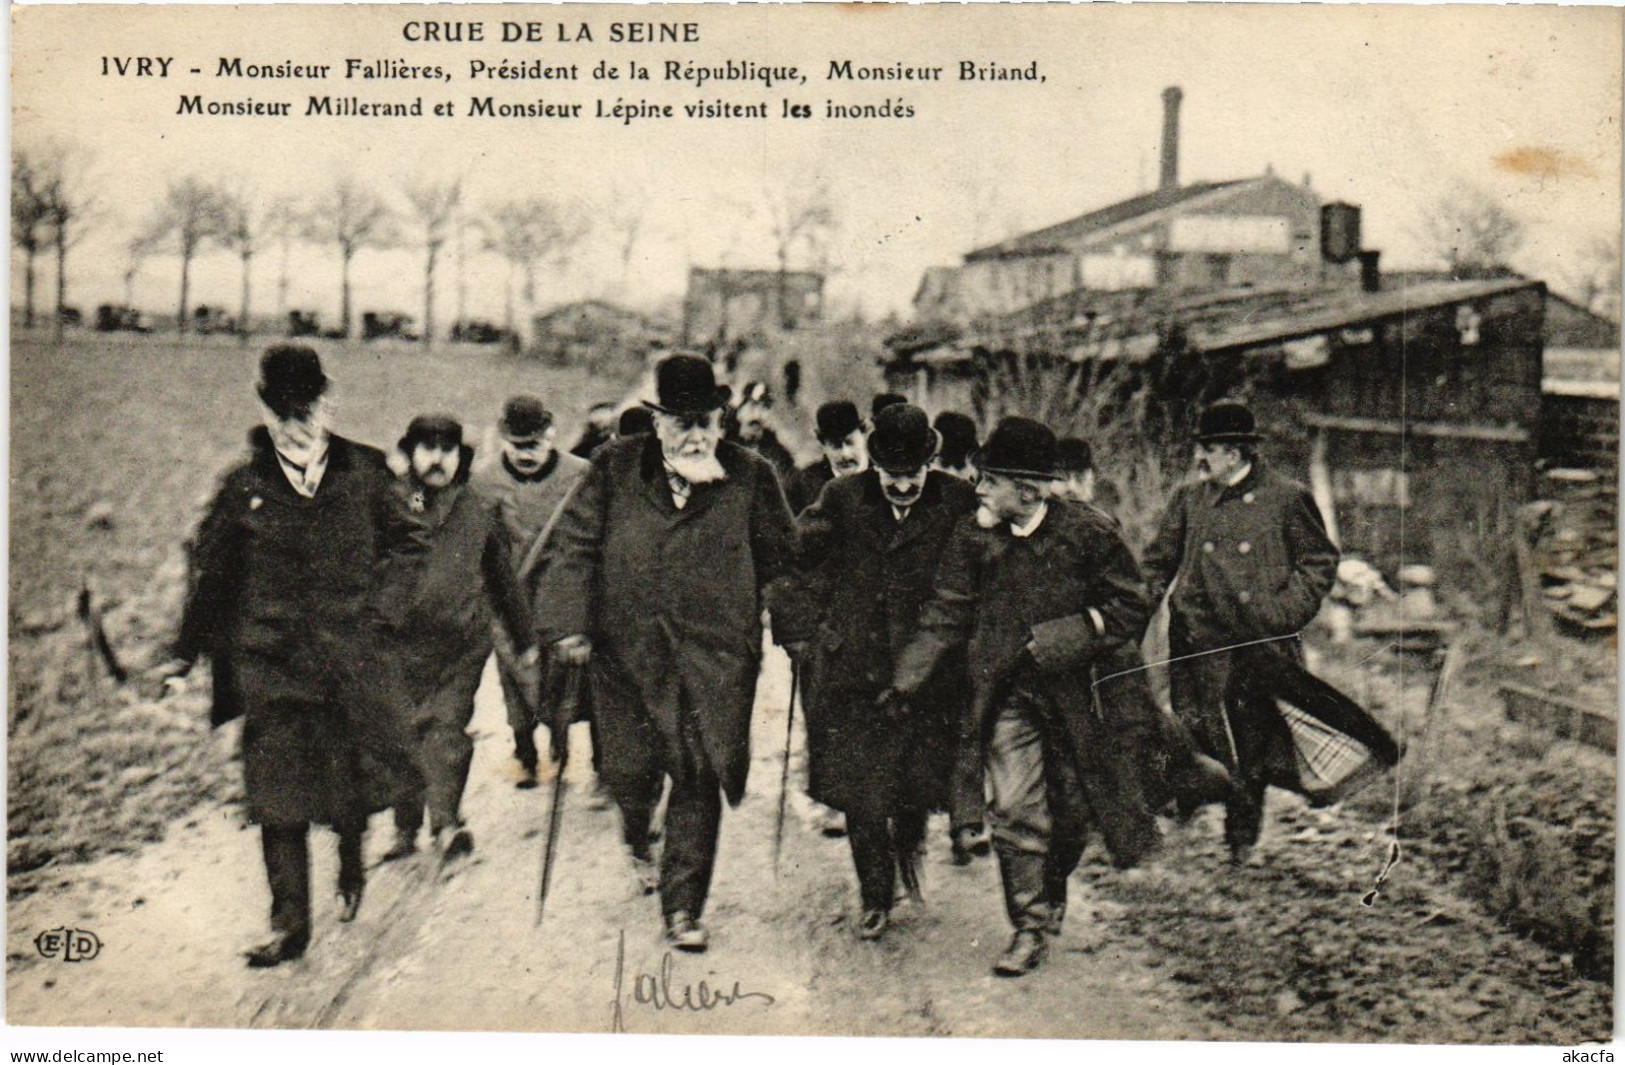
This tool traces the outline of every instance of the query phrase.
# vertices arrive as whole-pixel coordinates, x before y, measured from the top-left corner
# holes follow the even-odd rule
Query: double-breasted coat
[[[1077,780],[1117,863],[1127,865],[1138,861],[1157,844],[1154,771],[1166,734],[1141,672],[1122,670],[1135,659],[1131,646],[1143,631],[1149,610],[1138,567],[1110,519],[1090,507],[1052,500],[1040,525],[1029,537],[1017,538],[1006,527],[984,528],[972,517],[960,521],[937,573],[933,596],[922,612],[919,635],[901,655],[893,685],[905,694],[918,691],[950,648],[966,646],[973,704],[966,720],[965,739],[983,751],[1003,697],[1016,685],[1040,695],[1061,716],[1055,733],[1066,736]]]
[[[764,591],[792,562],[793,522],[773,467],[753,453],[724,441],[716,452],[727,478],[719,482],[694,485],[683,509],[674,504],[657,439],[649,433],[604,445],[558,517],[535,606],[538,629],[546,645],[576,633],[588,635],[594,648],[588,671],[603,751],[601,775],[613,792],[633,788],[652,755],[667,773],[683,773],[697,741],[732,805],[742,800],[748,771],[750,718],[760,664]]]
[[[192,552],[192,581],[173,653],[188,663],[209,655],[214,678],[213,723],[244,718],[242,745],[248,815],[261,824],[341,823],[387,807],[415,787],[416,771],[400,720],[403,695],[381,650],[375,595],[379,563],[392,548],[391,476],[380,451],[336,436],[329,439],[326,468],[314,498],[297,494],[281,469],[266,429],[252,431],[250,460],[227,473],[196,534]]]
[[[822,803],[856,816],[885,817],[904,809],[925,810],[946,808],[957,746],[969,700],[962,652],[951,652],[913,699],[912,712],[902,721],[887,721],[875,708],[877,698],[890,684],[898,655],[917,634],[922,607],[931,598],[937,565],[957,525],[975,510],[977,497],[969,484],[933,470],[928,476],[920,497],[898,522],[874,471],[833,480],[797,520],[799,572],[775,588],[772,611],[776,638],[782,643],[806,642],[802,671],[809,766],[809,794]]]

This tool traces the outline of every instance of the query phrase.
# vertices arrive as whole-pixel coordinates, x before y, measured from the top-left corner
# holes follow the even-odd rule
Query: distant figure
[[[799,360],[791,359],[785,362],[782,369],[783,384],[786,402],[793,407],[798,405],[798,401],[801,384],[802,370]]]
[[[1194,440],[1198,479],[1176,489],[1142,564],[1154,606],[1169,589],[1169,636],[1173,706],[1206,753],[1226,764],[1236,785],[1225,818],[1225,837],[1234,862],[1243,862],[1261,834],[1266,786],[1305,790],[1281,700],[1316,718],[1338,735],[1328,742],[1331,763],[1366,760],[1348,749],[1344,736],[1360,743],[1383,765],[1395,765],[1400,754],[1392,739],[1363,709],[1304,670],[1299,633],[1312,622],[1335,581],[1339,556],[1309,489],[1265,467],[1256,449],[1260,438],[1252,411],[1242,403],[1223,401],[1202,412]]]
[[[615,405],[607,402],[594,403],[588,410],[586,422],[580,437],[570,451],[570,455],[587,460],[599,446],[613,438],[613,428],[616,423]]]
[[[967,480],[974,480],[974,469],[969,461],[979,445],[976,423],[969,416],[957,411],[944,411],[937,416],[934,427],[942,438],[942,446],[933,464],[935,468]]]
[[[1053,492],[1056,497],[1080,503],[1093,504],[1095,496],[1095,474],[1092,456],[1092,449],[1088,441],[1078,437],[1064,437],[1057,444],[1057,468],[1062,477],[1055,485]]]
[[[798,514],[815,501],[825,485],[835,477],[858,473],[869,467],[863,424],[855,404],[847,399],[823,404],[816,413],[816,437],[823,454],[818,461],[796,472],[786,487],[786,496],[793,513]]]
[[[258,390],[266,422],[250,434],[251,457],[226,475],[196,534],[191,587],[170,661],[160,669],[167,685],[180,683],[200,655],[212,658],[214,725],[243,717],[242,757],[248,819],[259,825],[271,900],[271,939],[247,952],[249,967],[271,967],[303,956],[311,935],[308,830],[311,823],[332,825],[339,834],[340,921],[355,919],[366,880],[361,850],[367,816],[411,795],[417,783],[411,747],[399,724],[405,700],[384,652],[375,614],[376,574],[381,558],[399,545],[392,534],[391,476],[381,452],[329,432],[328,380],[314,349],[283,343],[269,348],[261,360]]]
[[[781,485],[786,485],[795,474],[794,458],[766,422],[774,402],[772,393],[764,382],[750,381],[740,391],[730,424],[727,439],[757,453],[772,465]]]
[[[620,439],[653,431],[654,427],[652,415],[648,408],[641,406],[635,406],[621,412],[615,438]]]
[[[538,665],[528,602],[517,581],[501,503],[468,486],[474,449],[464,443],[461,423],[445,415],[414,417],[398,445],[406,466],[396,482],[397,517],[416,549],[394,554],[384,564],[379,609],[408,699],[404,720],[416,743],[424,788],[394,808],[396,839],[383,859],[397,860],[413,853],[427,806],[432,840],[443,864],[466,856],[474,850],[474,835],[464,826],[460,806],[473,756],[473,741],[467,730],[474,714],[474,699],[493,648],[492,621],[502,623],[510,649],[518,651],[517,667],[533,673]]]
[[[502,448],[499,462],[476,477],[476,488],[495,502],[507,535],[509,553],[518,583],[525,594],[527,606],[533,606],[535,590],[547,563],[543,545],[560,506],[589,466],[585,460],[556,450],[554,418],[539,397],[521,393],[506,400],[497,426]],[[553,720],[548,707],[540,706],[542,680],[537,663],[525,663],[519,647],[502,625],[492,630],[503,693],[521,772],[517,787],[529,789],[537,785],[538,750],[533,736],[539,724]]]
[[[875,395],[871,401],[870,417],[871,421],[883,410],[890,406],[907,403],[906,397],[900,394],[892,392],[883,392]]]

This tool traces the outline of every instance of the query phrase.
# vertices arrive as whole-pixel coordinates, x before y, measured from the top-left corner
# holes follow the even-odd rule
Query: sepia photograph
[[[1622,16],[1615,7],[1235,4],[46,4],[11,6],[6,1045],[57,1052],[14,1060],[160,1062],[169,1046],[349,1060],[365,1046],[412,1060],[629,1048],[684,1055],[723,1042],[742,1056],[933,1053],[933,1046],[1114,1060],[1170,1049],[1297,1058],[1295,1045],[1542,1048],[1541,1060],[1614,1060]]]

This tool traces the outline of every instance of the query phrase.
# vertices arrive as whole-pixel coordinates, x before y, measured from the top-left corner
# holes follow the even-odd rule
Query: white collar
[[[1226,482],[1226,487],[1233,487],[1239,484],[1252,472],[1253,464],[1249,462],[1243,464]]]
[[[1011,534],[1018,538],[1028,538],[1039,528],[1047,514],[1047,502],[1041,502],[1038,508],[1028,520],[1022,525],[1011,524]]]
[[[273,447],[280,467],[291,485],[298,494],[306,498],[313,498],[317,491],[325,473],[329,455],[328,438],[324,435],[318,445],[318,449],[302,468],[281,452]]]

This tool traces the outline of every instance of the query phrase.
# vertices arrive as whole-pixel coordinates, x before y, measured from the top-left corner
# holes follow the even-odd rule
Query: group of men
[[[298,958],[310,940],[307,825],[325,823],[339,830],[341,919],[354,919],[365,881],[360,842],[368,814],[393,807],[397,836],[386,858],[411,854],[426,813],[444,863],[474,848],[458,809],[473,747],[467,731],[482,665],[495,647],[525,787],[536,784],[535,728],[546,722],[558,743],[577,706],[590,706],[595,770],[620,812],[623,841],[648,888],[658,892],[668,942],[699,953],[723,810],[744,798],[765,616],[793,664],[805,708],[809,794],[843,814],[861,898],[860,938],[884,936],[898,892],[916,895],[928,814],[946,809],[956,862],[994,850],[1014,936],[993,971],[1015,977],[1037,967],[1064,920],[1068,880],[1095,831],[1118,866],[1140,863],[1159,845],[1158,813],[1226,802],[1226,835],[1238,859],[1258,837],[1265,784],[1306,789],[1277,700],[1288,698],[1387,765],[1398,755],[1381,726],[1297,664],[1296,638],[1330,588],[1337,558],[1308,491],[1262,467],[1251,412],[1231,402],[1204,411],[1196,441],[1200,481],[1177,494],[1141,571],[1112,518],[1093,505],[1089,450],[1023,417],[1003,419],[982,444],[964,415],[928,416],[899,396],[879,396],[866,420],[848,400],[817,410],[818,463],[797,472],[765,423],[766,391],[732,396],[705,359],[679,353],[660,362],[643,424],[623,424],[578,458],[555,448],[551,416],[533,396],[514,397],[502,411],[500,460],[476,474],[460,424],[444,415],[413,419],[390,468],[381,453],[330,433],[321,362],[310,348],[275,346],[261,360],[263,419],[248,462],[230,473],[196,536],[193,583],[168,676],[180,677],[201,654],[212,657],[217,722],[241,714],[250,817],[260,823],[272,896],[272,939],[249,953],[251,966]],[[1157,705],[1139,644],[1158,597],[1172,583],[1175,715]],[[652,823],[664,793],[663,836]]]

